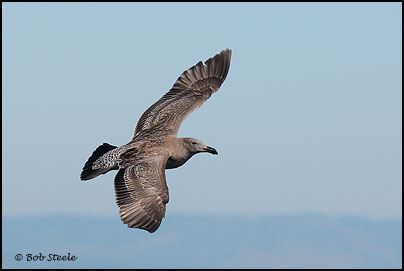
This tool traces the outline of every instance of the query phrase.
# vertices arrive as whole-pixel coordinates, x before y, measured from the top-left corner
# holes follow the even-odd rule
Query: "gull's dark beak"
[[[218,155],[218,152],[216,151],[217,150],[211,147],[207,146],[205,149],[205,151],[215,155]]]

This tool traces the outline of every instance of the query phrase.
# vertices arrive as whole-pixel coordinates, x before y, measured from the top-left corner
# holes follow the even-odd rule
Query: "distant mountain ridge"
[[[153,234],[140,230],[128,229],[118,218],[97,218],[78,216],[8,217],[2,217],[2,268],[8,268],[402,268],[402,220],[375,221],[354,217],[337,218],[311,215],[303,216],[269,216],[254,218],[231,216],[199,216],[171,215],[166,217],[158,231]],[[77,260],[58,260],[67,255],[76,256]],[[31,257],[38,256],[36,261],[27,261],[27,256]],[[16,254],[22,254],[22,260],[16,261]],[[56,259],[48,262],[49,254]],[[39,256],[45,256],[41,261]]]

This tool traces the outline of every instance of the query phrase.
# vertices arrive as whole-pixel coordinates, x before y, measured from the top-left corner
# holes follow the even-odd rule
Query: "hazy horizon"
[[[324,216],[264,216],[253,218],[245,218],[234,216],[170,215],[164,219],[160,229],[152,234],[143,230],[126,228],[118,217],[110,218],[103,218],[68,216],[45,216],[12,218],[3,216],[2,225],[7,234],[3,234],[2,249],[3,268],[402,268],[402,220],[373,221],[361,218],[332,218]],[[67,255],[79,257],[73,261],[48,261],[48,254]],[[44,260],[26,261],[27,254],[44,256]],[[23,255],[23,259],[19,261],[14,260],[17,254]]]

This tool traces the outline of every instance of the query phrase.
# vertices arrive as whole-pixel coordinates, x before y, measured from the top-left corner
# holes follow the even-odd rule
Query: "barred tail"
[[[101,145],[94,151],[85,164],[82,171],[80,175],[80,179],[84,181],[85,180],[89,180],[98,176],[102,174],[104,174],[111,170],[118,169],[118,168],[113,162],[108,160],[108,154],[105,158],[105,161],[98,161],[97,165],[95,166],[94,167],[94,162],[96,161],[105,154],[117,148],[116,146],[113,146],[107,143],[104,143]]]

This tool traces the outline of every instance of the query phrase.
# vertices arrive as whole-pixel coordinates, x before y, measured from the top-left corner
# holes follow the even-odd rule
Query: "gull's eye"
[[[197,142],[192,142],[192,145],[197,145]]]

